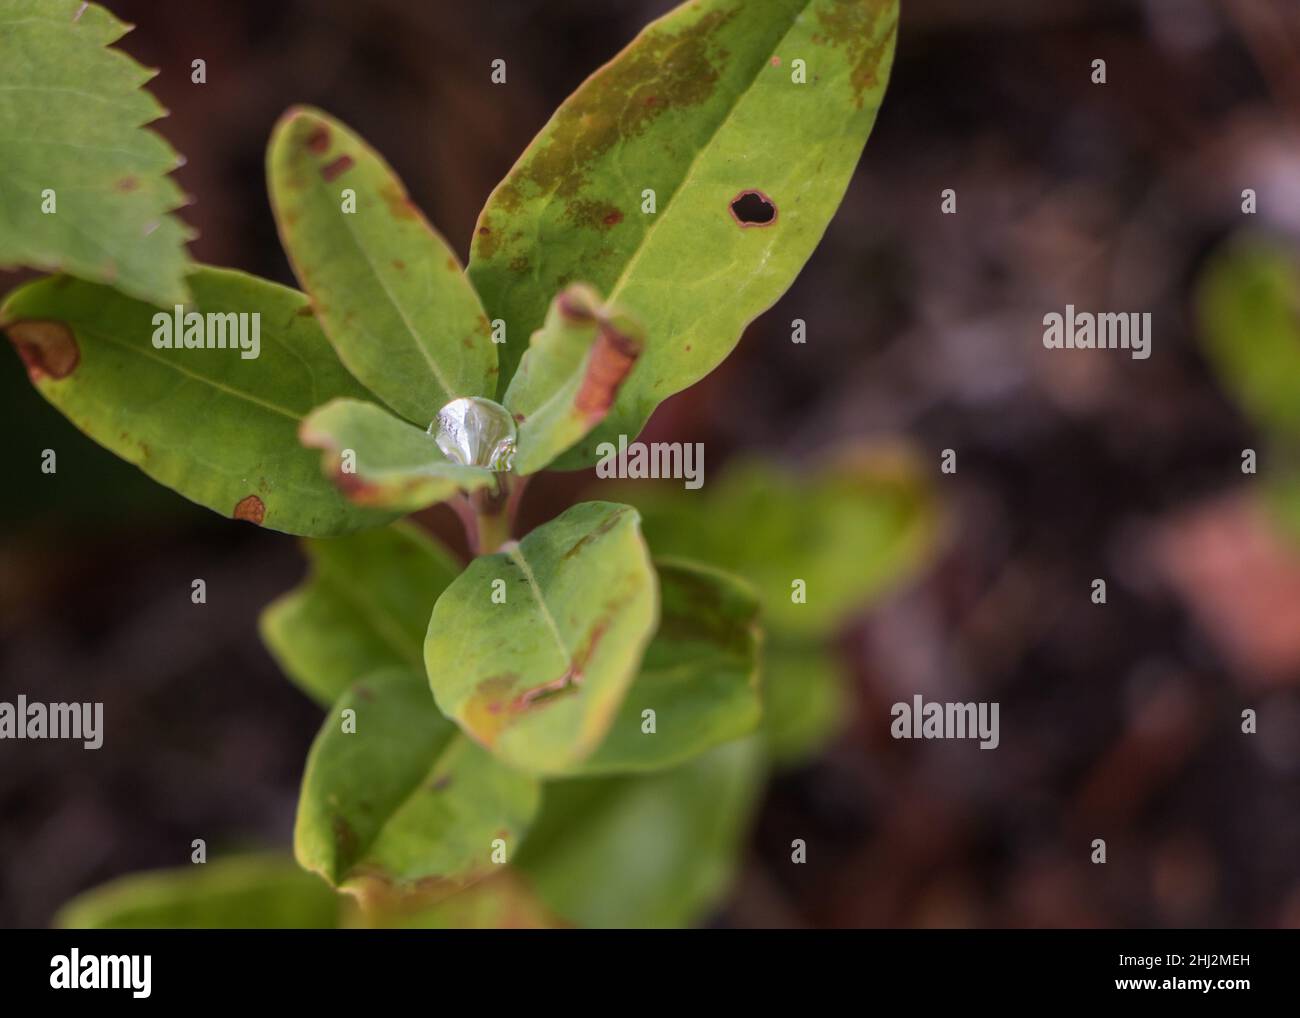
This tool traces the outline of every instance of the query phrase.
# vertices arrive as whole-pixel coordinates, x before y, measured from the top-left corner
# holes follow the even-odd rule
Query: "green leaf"
[[[549,911],[527,884],[508,868],[502,867],[503,872],[433,904],[410,913],[385,916],[376,925],[408,929],[553,929],[566,925]]]
[[[55,925],[67,929],[247,929],[334,928],[340,911],[340,897],[313,875],[301,870],[290,858],[276,854],[254,854],[212,859],[209,863],[130,875],[88,891],[63,907],[55,919]]]
[[[494,472],[484,467],[463,465],[452,461],[441,451],[432,435],[401,420],[375,404],[351,399],[337,399],[313,411],[303,422],[299,435],[304,445],[324,450],[321,470],[357,505],[412,512],[449,498],[461,490],[473,490],[494,484]],[[345,460],[346,451],[353,455]]]
[[[1300,257],[1294,249],[1260,239],[1241,239],[1213,258],[1199,284],[1199,306],[1203,346],[1222,381],[1257,427],[1272,440],[1295,448],[1300,439]]]
[[[694,0],[653,23],[563,104],[491,196],[481,215],[471,251],[470,274],[492,316],[507,322],[507,343],[500,349],[505,376],[524,351],[516,339],[540,327],[550,298],[570,280],[585,279],[645,327],[648,344],[607,419],[558,462],[563,469],[595,463],[598,443],[637,434],[658,403],[702,378],[733,349],[746,325],[778,299],[810,256],[842,198],[875,118],[892,62],[898,15],[897,0]],[[776,208],[768,225],[743,225],[731,206],[745,192],[762,192]],[[805,61],[806,84],[793,82],[795,59]],[[656,212],[642,212],[645,190],[655,191]]]
[[[167,113],[142,87],[154,74],[120,51],[107,48],[130,28],[98,5],[72,0],[0,0],[0,135],[5,156],[0,162],[0,267],[28,266],[112,284],[133,297],[165,304],[188,300],[184,276],[190,267],[184,244],[195,234],[171,212],[184,202],[184,195],[168,174],[182,162],[166,140],[144,127]],[[53,212],[43,211],[48,193],[53,192]]]
[[[295,853],[300,864],[365,901],[379,902],[400,896],[445,893],[468,885],[494,871],[493,841],[503,839],[508,859],[538,807],[540,788],[532,778],[506,768],[439,714],[418,671],[399,669],[379,672],[357,681],[328,715],[308,755],[295,830]],[[355,711],[355,732],[345,731],[345,710]]]
[[[595,502],[576,505],[501,553],[477,558],[446,590],[433,608],[425,644],[425,665],[438,706],[475,739],[510,763],[533,772],[559,774],[581,763],[603,740],[635,675],[658,615],[656,581],[635,510],[623,505]]]
[[[760,637],[757,600],[750,588],[728,575],[691,562],[656,560],[661,593],[661,622],[647,649],[640,670],[604,742],[580,769],[585,774],[656,770],[676,765],[718,744],[743,736],[757,727],[763,712],[760,700],[758,668]],[[655,732],[645,732],[644,710],[654,710]]]
[[[268,190],[282,241],[300,283],[310,295],[321,323],[347,367],[399,414],[424,427],[448,401],[463,396],[494,396],[497,385],[497,353],[483,308],[453,251],[424,217],[390,167],[358,135],[319,110],[296,106],[288,111],[274,129],[267,155]],[[355,213],[344,211],[345,188],[355,193]]]
[[[369,394],[341,367],[300,293],[239,272],[202,267],[188,278],[195,300],[189,311],[206,315],[259,314],[258,356],[244,359],[252,351],[253,318],[246,319],[248,349],[154,348],[153,337],[166,338],[162,319],[172,319],[173,309],[162,311],[105,287],[62,277],[40,280],[11,293],[0,308],[0,323],[19,352],[38,391],[86,434],[164,485],[216,512],[294,534],[325,536],[381,525],[393,515],[354,507],[321,474],[317,455],[300,446],[298,425],[312,408],[339,395],[365,399]]]
[[[323,707],[332,705],[358,676],[389,667],[422,668],[422,645],[432,604],[459,572],[459,565],[439,543],[411,524],[398,523],[388,527],[341,538],[304,541],[304,549],[311,564],[311,576],[300,585],[271,604],[263,611],[259,625],[263,640],[291,680]]]
[[[676,487],[629,484],[618,487],[617,495],[635,502],[642,512],[647,539],[657,554],[687,557],[716,565],[748,580],[760,595],[767,630],[805,637],[826,637],[872,597],[912,574],[931,554],[939,524],[938,506],[920,464],[911,454],[851,447],[841,450],[813,471],[797,473],[757,460],[735,462],[705,496]],[[793,601],[795,580],[805,583],[806,604]]]
[[[699,922],[727,891],[763,778],[761,740],[748,739],[726,744],[675,769],[642,776],[566,780],[546,784],[542,811],[517,858],[517,866],[553,911],[580,926],[602,928],[681,927]]]
[[[781,644],[766,649],[764,654],[763,677],[764,712],[763,731],[769,755],[776,765],[784,767],[795,766],[818,754],[848,721],[851,705],[842,670],[833,655],[816,645]]]
[[[619,389],[640,354],[643,336],[636,323],[603,307],[594,289],[577,283],[558,296],[552,304],[543,328],[535,332],[503,399],[519,424],[515,471],[523,476],[541,469],[583,437],[607,415]]]

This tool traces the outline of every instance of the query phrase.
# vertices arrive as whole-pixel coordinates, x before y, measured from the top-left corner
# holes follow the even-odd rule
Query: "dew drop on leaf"
[[[511,414],[499,403],[480,397],[457,398],[442,408],[427,431],[434,436],[441,451],[451,460],[462,465],[481,466],[497,471],[507,471],[511,468],[516,442],[516,426]]]

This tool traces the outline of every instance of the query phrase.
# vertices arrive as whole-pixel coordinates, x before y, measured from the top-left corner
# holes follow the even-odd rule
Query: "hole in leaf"
[[[742,227],[771,225],[777,218],[777,209],[774,202],[759,190],[745,190],[733,199],[730,205],[732,215]]]

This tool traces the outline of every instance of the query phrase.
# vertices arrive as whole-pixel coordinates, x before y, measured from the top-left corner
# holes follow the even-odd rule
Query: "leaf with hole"
[[[158,349],[152,341],[174,314],[124,296],[111,288],[63,277],[42,279],[14,291],[0,307],[0,323],[42,395],[91,438],[182,495],[221,514],[289,533],[313,536],[333,535],[386,524],[393,514],[351,505],[321,474],[318,456],[300,445],[296,431],[312,408],[335,397],[368,398],[369,394],[344,370],[310,313],[304,297],[295,291],[233,270],[200,268],[188,278],[195,302],[186,312],[220,324],[223,336],[244,317],[245,338],[258,328],[258,357],[246,359],[243,348]]]
[[[593,502],[576,505],[502,552],[477,558],[444,592],[432,610],[424,650],[425,667],[438,706],[476,740],[510,764],[539,773],[560,774],[582,763],[603,740],[637,671],[657,619],[657,583],[634,509],[620,504]]]
[[[262,639],[289,678],[320,705],[331,706],[359,676],[390,667],[422,668],[422,645],[432,604],[459,572],[459,565],[439,543],[410,523],[398,524],[341,538],[305,541],[303,546],[312,568],[309,578],[265,608],[259,621]]]
[[[295,828],[295,854],[301,865],[366,902],[382,903],[409,896],[440,897],[473,883],[493,871],[494,842],[501,842],[508,861],[537,809],[540,792],[536,780],[507,767],[469,739],[439,713],[418,670],[390,669],[359,679],[331,709],[308,755]],[[349,731],[346,711],[353,712],[354,731]]]
[[[274,129],[267,154],[268,190],[281,239],[297,276],[312,301],[322,325],[348,369],[399,414],[424,428],[447,402],[463,396],[494,396],[497,385],[497,356],[483,308],[454,253],[416,207],[392,169],[365,142],[334,118],[312,108],[296,107],[288,111]]]
[[[142,87],[154,74],[120,51],[108,48],[131,28],[98,5],[72,0],[0,0],[0,94],[0,136],[5,142],[0,177],[0,267],[29,266],[111,284],[132,297],[165,305],[188,300],[185,276],[191,267],[184,244],[194,233],[172,213],[185,198],[168,174],[182,162],[170,145],[146,126],[167,113]]]
[[[541,325],[552,297],[570,280],[584,279],[645,327],[647,346],[606,419],[557,462],[561,469],[594,464],[600,442],[635,437],[659,402],[706,376],[733,349],[746,325],[776,301],[812,254],[845,191],[875,118],[891,67],[898,16],[898,0],[695,0],[649,25],[623,52],[589,78],[557,111],[486,203],[475,232],[469,272],[491,316],[507,323],[507,341],[500,349],[504,378],[509,378],[525,349],[513,337],[528,336]]]

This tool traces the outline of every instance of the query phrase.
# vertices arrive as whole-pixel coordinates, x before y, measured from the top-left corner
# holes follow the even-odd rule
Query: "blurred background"
[[[731,457],[754,452],[796,467],[851,439],[914,444],[948,520],[925,571],[843,627],[834,644],[851,679],[852,721],[822,754],[777,774],[766,789],[732,895],[709,922],[724,926],[1300,926],[1300,554],[1261,487],[1273,439],[1205,351],[1200,291],[1205,271],[1247,233],[1294,257],[1300,232],[1300,4],[1280,0],[904,0],[898,53],[885,105],[845,203],[800,279],[714,375],[661,407],[646,438],[705,442],[710,477]],[[0,412],[11,466],[58,450],[57,475],[14,470],[0,506],[0,699],[104,700],[109,738],[95,754],[61,743],[0,743],[0,926],[41,926],[72,895],[122,873],[187,863],[193,837],[217,846],[288,845],[304,755],[320,714],[281,676],[255,635],[259,609],[302,577],[305,565],[293,539],[220,519],[162,488],[80,435],[30,387],[16,355],[0,350]],[[156,126],[188,160],[176,177],[196,202],[182,213],[200,232],[194,256],[293,284],[266,201],[262,156],[272,122],[293,102],[315,103],[357,128],[390,162],[463,259],[481,203],[560,100],[672,0],[493,0],[489,3],[328,0],[109,0],[108,7],[137,26],[121,47],[160,73],[150,87],[173,114]],[[920,692],[928,699],[1000,701],[1001,748],[890,739],[888,706]],[[1069,302],[1083,310],[1152,311],[1155,353],[1144,362],[1120,352],[1044,351],[1041,316]],[[582,474],[545,477],[524,498],[526,527],[554,515],[592,483]],[[463,548],[447,509],[420,518]],[[1261,477],[1242,475],[1241,450],[1261,450]],[[1108,605],[1090,603],[1092,578],[1108,579]],[[1092,838],[1107,839],[1107,865],[1089,863]],[[190,604],[192,578],[207,579],[208,604]],[[493,59],[507,60],[508,86],[489,83]],[[790,865],[791,839],[808,842],[807,864]],[[940,214],[942,189],[956,189],[958,214]],[[808,343],[791,344],[789,322],[807,320]],[[1258,191],[1258,214],[1242,214],[1242,189]],[[193,59],[207,60],[207,84],[190,83]],[[1258,735],[1240,731],[1245,708],[1258,711]],[[957,451],[957,473],[939,474],[945,448]],[[1095,58],[1107,60],[1107,84],[1090,80]],[[26,277],[0,273],[6,291]]]

